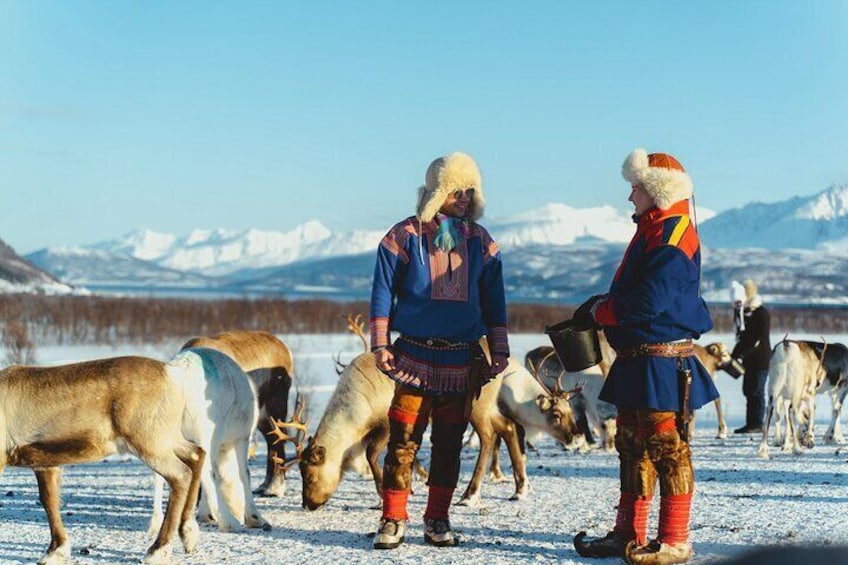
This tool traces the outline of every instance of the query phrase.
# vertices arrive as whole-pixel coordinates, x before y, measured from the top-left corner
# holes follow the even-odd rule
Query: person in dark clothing
[[[745,280],[744,285],[746,299],[740,307],[735,303],[736,311],[734,318],[737,330],[737,343],[732,352],[732,357],[742,364],[745,370],[743,381],[743,392],[746,398],[746,422],[744,426],[735,430],[736,434],[762,433],[765,404],[765,389],[771,352],[770,337],[770,314],[764,305],[754,280]]]

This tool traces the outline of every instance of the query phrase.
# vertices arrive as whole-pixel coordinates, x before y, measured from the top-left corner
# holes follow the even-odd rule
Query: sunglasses
[[[475,192],[475,188],[468,188],[463,190],[459,189],[453,191],[452,196],[457,200],[463,197],[463,195],[468,197],[469,199],[473,198]]]

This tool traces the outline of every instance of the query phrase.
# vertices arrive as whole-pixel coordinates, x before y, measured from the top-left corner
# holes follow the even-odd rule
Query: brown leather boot
[[[624,558],[626,562],[631,565],[669,565],[686,563],[693,557],[694,553],[691,543],[686,542],[674,544],[661,543],[655,540],[651,540],[647,545],[640,546],[633,542],[626,545]]]
[[[573,543],[574,547],[580,556],[594,558],[624,557],[626,547],[631,540],[620,534],[614,531],[611,531],[603,537],[595,538],[588,538],[586,531],[582,531],[575,536]]]

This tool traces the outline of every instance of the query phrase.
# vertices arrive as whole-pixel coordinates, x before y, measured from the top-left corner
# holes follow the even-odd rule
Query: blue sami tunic
[[[653,208],[639,217],[637,230],[615,275],[608,294],[595,310],[595,320],[603,326],[610,345],[617,351],[624,351],[641,344],[661,343],[690,338],[695,339],[712,328],[712,322],[706,305],[699,293],[700,273],[700,245],[697,232],[690,220],[688,200],[676,202],[667,210]],[[680,392],[678,378],[678,359],[646,356],[615,359],[600,395],[601,399],[625,409],[648,409],[664,411],[680,411]],[[690,390],[690,409],[694,410],[719,397],[711,377],[695,356],[683,359],[684,365],[692,371],[692,382]]]
[[[393,226],[382,240],[378,249],[372,289],[370,320],[372,350],[389,345],[390,330],[422,342],[432,338],[458,343],[475,343],[485,334],[491,351],[508,356],[507,317],[500,250],[484,227],[472,222],[464,224],[456,247],[447,253],[433,244],[440,220],[423,223],[413,216]],[[392,347],[401,370],[389,376],[404,384],[436,393],[465,391],[470,361],[470,350],[432,350],[399,339]]]

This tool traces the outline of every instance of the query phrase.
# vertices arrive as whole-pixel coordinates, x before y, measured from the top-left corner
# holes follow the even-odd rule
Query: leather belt
[[[415,338],[401,335],[400,339],[418,346],[430,349],[452,350],[467,349],[472,345],[472,343],[466,342],[458,342],[437,338]]]
[[[676,358],[689,357],[695,355],[695,346],[691,339],[677,342],[665,343],[641,344],[634,347],[617,353],[618,358],[628,358],[642,356]]]

